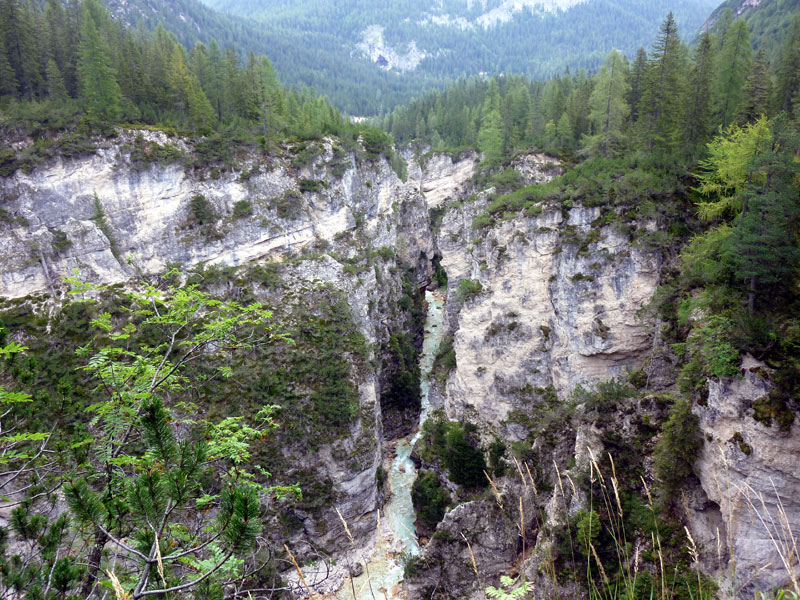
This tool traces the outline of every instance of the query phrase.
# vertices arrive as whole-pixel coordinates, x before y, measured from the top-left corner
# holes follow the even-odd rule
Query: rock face
[[[200,263],[234,266],[310,247],[314,242],[329,243],[338,235],[364,224],[373,243],[392,247],[398,238],[393,228],[395,207],[418,197],[396,177],[385,160],[361,169],[348,157],[343,176],[338,178],[329,174],[333,159],[332,143],[326,143],[323,155],[313,164],[296,171],[282,158],[266,164],[251,162],[234,171],[198,176],[177,165],[133,169],[122,144],[108,147],[85,159],[61,160],[28,174],[18,173],[0,181],[0,194],[5,200],[4,209],[17,220],[6,226],[0,246],[0,296],[18,297],[47,290],[53,282],[77,269],[89,281],[119,282],[137,273],[156,273],[175,262],[190,266]],[[429,231],[416,220],[399,247],[410,263],[415,265],[420,251],[432,251]],[[216,222],[197,227],[191,201],[202,195]],[[105,214],[108,225],[105,232],[99,224],[98,207]],[[237,202],[250,204],[240,217],[234,210]],[[311,191],[301,191],[301,182],[312,182]],[[65,234],[67,243],[55,241]]]
[[[753,597],[754,593],[783,586],[800,577],[796,541],[800,532],[800,499],[797,492],[800,487],[800,427],[795,423],[786,431],[780,431],[775,423],[769,426],[753,418],[753,402],[767,396],[770,391],[763,368],[745,369],[743,377],[718,382],[710,381],[707,405],[694,408],[707,441],[695,468],[703,489],[719,517],[716,521],[717,527],[709,527],[702,511],[695,519],[695,528],[710,541],[719,536],[721,561],[717,556],[716,543],[710,543],[704,566],[724,582],[720,589],[732,589],[740,598]]]
[[[449,376],[443,393],[445,410],[452,419],[471,417],[514,440],[526,435],[508,418],[535,395],[535,390],[554,389],[566,397],[575,386],[626,375],[627,370],[639,366],[651,344],[651,328],[636,317],[637,311],[649,301],[658,283],[660,266],[659,256],[634,247],[610,228],[598,228],[593,224],[600,210],[577,205],[567,212],[548,206],[536,217],[519,216],[478,232],[472,229],[472,219],[486,207],[486,197],[445,214],[437,244],[450,282],[448,290],[449,322],[457,365]],[[458,281],[467,279],[480,282],[481,292],[461,303]]]
[[[380,400],[393,366],[385,363],[390,336],[407,328],[409,310],[401,307],[403,295],[428,284],[434,248],[425,200],[413,186],[402,183],[384,159],[372,161],[344,152],[329,140],[318,143],[318,156],[305,166],[293,166],[292,150],[271,159],[250,158],[233,169],[192,170],[176,165],[132,166],[128,144],[137,133],[121,132],[119,138],[87,158],[56,160],[33,171],[0,179],[4,213],[0,243],[0,297],[19,298],[40,293],[59,298],[67,289],[60,279],[76,272],[83,281],[109,284],[164,271],[168,265],[237,267],[285,259],[281,276],[295,298],[313,297],[327,286],[345,296],[350,314],[373,352],[364,370],[356,375],[360,415],[339,440],[314,440],[318,449],[311,453],[301,445],[285,449],[293,470],[314,471],[316,481],[332,481],[331,496],[357,538],[374,534],[374,511],[382,501],[375,475],[383,460],[384,425]],[[302,557],[307,542],[332,549],[350,544],[335,525],[338,518],[332,506],[315,513],[296,510],[291,516],[303,525],[292,537],[295,550]],[[138,132],[146,141],[169,143],[163,134]],[[264,296],[265,303],[282,303],[285,299]],[[170,141],[182,149],[184,141]],[[378,257],[364,263],[364,256]]]
[[[458,199],[462,190],[473,174],[478,161],[478,156],[471,152],[463,152],[455,159],[451,156],[444,154],[433,154],[425,161],[423,167],[415,158],[412,152],[407,152],[403,155],[409,163],[408,176],[408,182],[424,195],[428,206],[433,209],[442,207],[448,200],[452,201]]]
[[[431,155],[420,163],[407,152],[409,183],[401,182],[385,160],[371,161],[340,151],[331,140],[320,143],[318,157],[303,165],[293,164],[291,150],[267,160],[250,158],[233,170],[190,170],[178,165],[133,166],[126,144],[134,134],[122,132],[120,141],[108,144],[91,157],[56,162],[0,180],[3,213],[0,217],[0,296],[11,298],[65,292],[60,278],[74,273],[91,282],[121,283],[137,275],[159,273],[172,264],[237,266],[290,258],[281,276],[300,298],[326,286],[345,295],[351,316],[372,350],[366,367],[357,376],[360,416],[339,440],[323,440],[312,454],[299,447],[291,449],[293,463],[333,483],[332,496],[358,541],[372,537],[381,496],[375,473],[384,460],[381,439],[399,427],[382,413],[381,396],[393,379],[390,348],[393,334],[408,331],[409,294],[431,283],[431,260],[438,257],[448,276],[445,333],[455,355],[455,367],[431,388],[431,401],[453,419],[474,421],[486,441],[496,434],[509,442],[530,442],[528,422],[545,403],[564,403],[575,387],[627,375],[630,369],[640,369],[654,351],[654,326],[636,316],[652,297],[660,279],[661,256],[632,244],[629,238],[601,221],[598,207],[543,202],[536,210],[508,213],[487,226],[472,222],[492,203],[489,191],[470,189],[478,155]],[[747,363],[740,378],[710,383],[707,405],[695,407],[706,442],[695,470],[700,484],[688,497],[691,533],[700,546],[702,568],[742,597],[783,584],[799,574],[796,556],[784,541],[800,534],[800,464],[800,424],[783,431],[755,420],[753,403],[771,392],[763,366]],[[462,503],[447,514],[407,583],[410,598],[429,597],[432,584],[455,597],[475,597],[520,558],[520,537],[515,532],[514,507],[501,509],[490,499]],[[302,556],[306,542],[339,551],[348,544],[332,506],[319,511],[292,514],[302,525],[292,538],[293,548]],[[525,531],[530,554],[520,568],[533,573],[548,526],[583,506],[580,493],[571,493],[568,508],[553,495],[532,500],[523,488],[528,514],[545,514],[541,529]],[[601,454],[603,433],[585,424],[575,429],[565,426],[551,457],[586,470],[588,450]],[[561,172],[556,160],[531,153],[512,163],[528,183],[542,183]],[[167,143],[160,134],[142,133],[146,139]],[[473,556],[484,581],[472,576]],[[364,256],[384,258],[364,263]]]

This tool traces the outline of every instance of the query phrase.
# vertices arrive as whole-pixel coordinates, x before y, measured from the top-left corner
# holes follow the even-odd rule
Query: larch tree
[[[726,33],[717,60],[716,75],[714,89],[716,101],[716,124],[724,128],[736,121],[743,98],[744,85],[750,73],[752,62],[752,45],[749,30],[746,22],[742,19],[736,19]]]
[[[47,61],[46,71],[48,90],[48,95],[51,100],[62,101],[67,98],[67,92],[62,75],[55,61],[52,58]]]
[[[623,126],[630,112],[630,108],[626,101],[629,90],[627,75],[628,70],[623,57],[619,51],[615,50],[609,54],[596,79],[596,83],[589,100],[590,108],[589,118],[594,134],[585,138],[583,152],[590,156],[600,156],[607,158],[618,155],[624,147],[625,137],[623,131]]]
[[[107,43],[99,31],[87,2],[83,7],[78,71],[80,80],[81,97],[86,107],[87,113],[94,117],[113,119],[117,118],[120,113],[121,90],[116,78],[116,73],[111,63]]]
[[[489,162],[499,161],[503,154],[504,147],[503,128],[503,121],[500,112],[500,97],[497,82],[493,79],[490,83],[489,90],[482,111],[480,128],[478,132],[478,148],[485,156],[485,160]]]

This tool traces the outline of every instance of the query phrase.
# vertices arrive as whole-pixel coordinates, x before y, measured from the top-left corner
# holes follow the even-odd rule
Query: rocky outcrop
[[[408,183],[412,185],[424,195],[429,208],[433,209],[440,208],[449,201],[454,201],[460,198],[465,186],[473,175],[478,162],[478,156],[473,152],[464,152],[455,157],[445,154],[426,154],[426,159],[418,159],[412,151],[406,151],[403,156],[408,162]]]
[[[693,528],[705,545],[704,568],[723,582],[721,587],[742,598],[753,597],[754,593],[787,585],[800,578],[797,554],[800,535],[800,499],[796,491],[800,488],[800,426],[792,424],[782,432],[776,423],[766,424],[754,418],[753,403],[767,400],[771,388],[764,365],[743,369],[743,377],[709,382],[709,393],[706,405],[695,407],[706,442],[694,468],[708,500],[704,509],[692,512]]]
[[[274,292],[255,291],[267,305],[326,302],[324,289],[332,289],[345,298],[349,317],[357,323],[371,354],[354,380],[359,399],[358,416],[339,439],[289,445],[284,449],[291,470],[275,474],[277,482],[300,471],[312,471],[315,481],[332,483],[327,497],[333,498],[357,539],[374,534],[374,512],[381,500],[375,474],[383,459],[383,422],[380,399],[392,369],[384,350],[393,334],[406,329],[410,311],[401,302],[407,291],[426,286],[430,276],[429,259],[434,253],[426,203],[417,190],[399,180],[385,159],[370,161],[357,153],[345,154],[331,139],[316,143],[318,156],[302,166],[295,158],[296,148],[287,147],[281,155],[269,157],[251,155],[232,168],[191,169],[180,164],[133,165],[130,148],[134,137],[188,151],[189,142],[157,133],[120,131],[117,140],[102,142],[94,155],[73,159],[57,159],[34,170],[0,179],[0,195],[3,199],[0,247],[0,297],[17,298],[36,295],[59,298],[67,291],[61,277],[74,275],[91,283],[115,283],[164,271],[168,267],[247,267],[260,263],[281,262],[282,285]],[[314,510],[292,509],[291,519],[300,525],[292,535],[292,546],[299,557],[310,556],[310,544],[335,549],[350,544],[339,528],[333,505]],[[276,525],[285,515],[275,515]],[[292,298],[282,297],[290,289]]]
[[[457,365],[448,377],[444,392],[444,405],[451,418],[471,417],[514,440],[522,439],[528,434],[513,422],[513,414],[547,389],[553,389],[565,400],[575,386],[622,376],[640,364],[651,345],[651,328],[637,318],[637,311],[649,301],[658,283],[660,264],[658,255],[632,246],[627,238],[608,228],[594,225],[600,210],[577,205],[568,211],[546,205],[536,217],[520,214],[489,229],[473,230],[472,219],[485,209],[487,198],[483,197],[445,215],[437,243],[450,283],[448,291],[449,323]],[[480,291],[463,301],[458,281],[467,279],[480,283]]]

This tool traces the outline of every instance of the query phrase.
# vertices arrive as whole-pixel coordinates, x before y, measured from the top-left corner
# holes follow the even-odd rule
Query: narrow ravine
[[[402,553],[417,555],[420,550],[414,532],[415,513],[411,499],[411,488],[416,477],[416,468],[410,457],[412,448],[421,434],[421,428],[430,411],[429,397],[430,376],[435,356],[442,338],[443,310],[444,301],[442,296],[430,291],[426,291],[427,312],[423,345],[420,361],[421,385],[421,410],[417,433],[397,440],[395,454],[388,476],[391,496],[384,508],[382,534],[374,553],[364,573],[355,579],[354,586],[359,600],[390,600],[404,597],[398,584],[403,580]],[[342,589],[343,596],[347,598],[347,591]]]

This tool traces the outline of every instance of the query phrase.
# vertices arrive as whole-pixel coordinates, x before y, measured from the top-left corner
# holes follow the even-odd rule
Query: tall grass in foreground
[[[605,472],[597,457],[590,450],[587,508],[576,515],[570,515],[570,500],[579,494],[572,476],[555,466],[556,482],[553,501],[565,527],[563,532],[566,548],[561,548],[561,562],[578,567],[566,578],[584,584],[591,600],[706,600],[739,597],[745,587],[758,576],[758,571],[742,584],[729,590],[719,590],[699,571],[700,551],[687,526],[682,528],[682,535],[671,534],[665,541],[658,506],[645,479],[640,477],[649,517],[648,531],[631,525],[633,519],[626,512],[626,504],[613,456],[609,454]],[[730,496],[740,496],[764,528],[778,553],[790,583],[787,589],[774,590],[770,596],[776,600],[800,600],[800,581],[796,570],[800,554],[797,537],[792,531],[787,513],[775,488],[773,492],[776,500],[777,514],[770,512],[763,492],[758,492],[748,485],[735,486],[726,478]],[[558,583],[564,583],[564,572],[558,573],[553,545],[545,547],[548,559],[539,569],[553,585],[549,590],[533,590],[525,580],[523,564],[519,565],[520,578],[516,580],[503,577],[501,588],[487,587],[486,594],[493,598],[559,598]],[[538,506],[538,491],[526,463],[527,477],[516,457],[515,464],[526,493]],[[492,491],[499,506],[510,503],[491,478]],[[526,520],[521,497],[518,530],[524,533]],[[602,538],[610,542],[612,556],[602,552],[598,544]],[[722,540],[717,540],[717,556],[721,564]],[[674,548],[675,539],[682,539],[682,548]],[[734,547],[729,532],[728,548]],[[756,600],[765,600],[765,596],[759,593]],[[731,561],[731,569],[735,569],[735,561]]]

